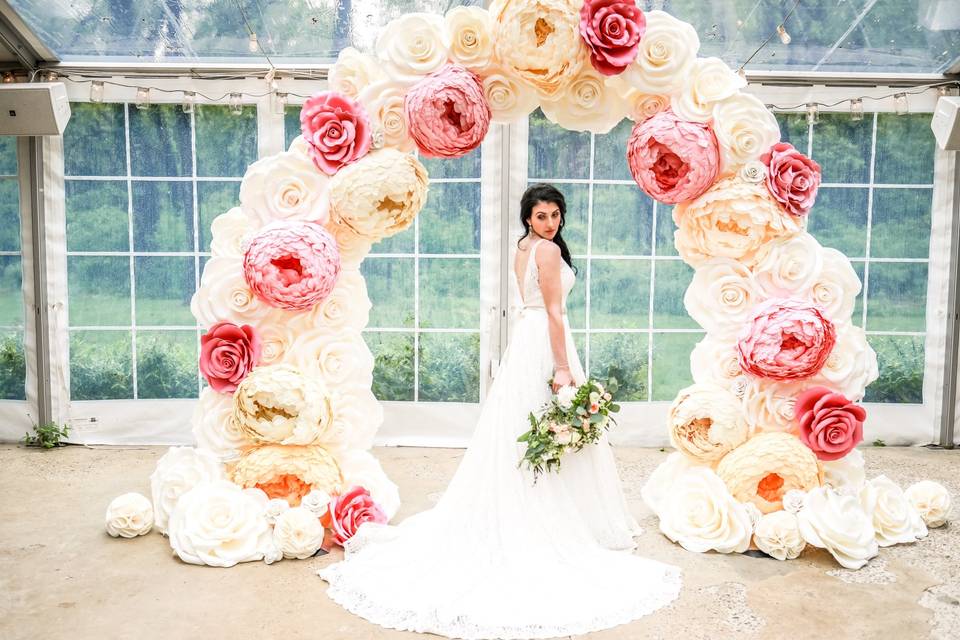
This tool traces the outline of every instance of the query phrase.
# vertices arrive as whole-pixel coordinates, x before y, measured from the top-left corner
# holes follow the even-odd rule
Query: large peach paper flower
[[[247,450],[232,468],[231,475],[233,482],[243,487],[261,489],[270,498],[279,498],[287,500],[291,506],[298,506],[302,498],[314,489],[331,494],[339,492],[342,484],[342,476],[334,458],[321,446],[265,445]]]
[[[304,445],[314,443],[329,425],[331,418],[330,402],[322,382],[311,376],[305,376],[296,368],[283,364],[257,367],[238,386],[234,395],[234,421],[252,443],[278,443],[288,445]]]
[[[450,64],[431,74],[412,87],[407,93],[404,100],[405,114],[411,136],[424,156],[442,158],[457,158],[465,155],[480,145],[489,127],[491,112],[485,98],[480,80],[474,73],[458,65]]]
[[[713,465],[748,438],[748,427],[738,399],[728,390],[714,384],[695,384],[680,391],[670,409],[668,420],[671,442],[675,448],[698,464]]]

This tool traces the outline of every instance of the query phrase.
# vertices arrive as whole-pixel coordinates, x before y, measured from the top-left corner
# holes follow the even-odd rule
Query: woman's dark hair
[[[541,202],[555,204],[560,211],[561,219],[557,232],[552,240],[560,249],[562,258],[576,273],[576,269],[573,265],[570,251],[562,237],[561,232],[565,224],[566,205],[564,195],[552,185],[544,183],[536,183],[527,188],[521,198],[521,208],[520,219],[524,229],[524,233],[520,241],[530,233],[530,220],[534,207]]]

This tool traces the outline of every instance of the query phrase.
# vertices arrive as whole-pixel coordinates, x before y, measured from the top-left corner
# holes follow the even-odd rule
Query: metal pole
[[[43,137],[33,136],[28,139],[30,199],[32,234],[34,296],[33,312],[35,327],[37,382],[38,424],[42,425],[53,421],[53,416],[51,390],[52,386],[50,362],[50,342],[47,287],[47,263],[45,229],[43,143]]]
[[[960,152],[953,152],[953,190],[950,235],[950,257],[948,279],[947,324],[945,340],[943,393],[939,445],[945,448],[954,448],[954,429],[956,412],[958,360],[957,355],[957,348],[960,343],[960,309],[957,291],[960,263],[958,256],[960,246]]]

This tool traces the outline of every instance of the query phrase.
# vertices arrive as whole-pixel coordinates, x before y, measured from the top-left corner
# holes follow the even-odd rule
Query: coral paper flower
[[[639,42],[644,33],[646,22],[643,12],[638,8],[633,0],[586,0],[580,11],[580,33],[590,52],[591,63],[598,72],[606,76],[618,75],[637,58]]]
[[[231,473],[231,480],[241,487],[261,489],[268,497],[285,499],[292,506],[299,506],[301,499],[314,490],[332,493],[340,491],[342,480],[340,469],[331,454],[322,447],[316,446],[274,445],[264,445],[246,451],[233,467]]]
[[[259,361],[261,348],[259,336],[251,325],[238,326],[229,322],[221,322],[212,326],[200,339],[201,345],[199,367],[201,372],[215,391],[222,393],[232,393],[240,382]]]
[[[331,91],[325,91],[312,96],[303,105],[300,116],[301,130],[304,139],[308,144],[308,153],[319,170],[328,175],[333,175],[342,167],[359,159],[369,151],[372,143],[371,129],[367,113],[360,103],[342,94]]]
[[[373,499],[368,491],[364,487],[355,486],[345,493],[332,499],[328,513],[320,520],[323,525],[332,530],[334,543],[341,545],[354,536],[361,525],[366,522],[372,522],[380,524],[386,524],[387,516],[381,508]]]
[[[826,319],[819,308],[803,301],[773,298],[758,306],[752,320],[741,334],[738,346],[742,368],[747,372],[758,377],[780,380],[792,380],[813,376],[822,369],[836,342],[836,331],[833,324]]]
[[[486,100],[481,82],[475,74],[461,66],[450,64],[431,74],[411,88],[405,97],[404,106],[410,133],[419,149],[426,157],[455,158],[463,156],[480,145],[489,127],[491,112]]]
[[[818,163],[798,151],[790,143],[779,143],[774,145],[760,158],[767,167],[767,185],[771,194],[789,214],[796,216],[806,215],[814,205],[821,180],[821,169]]]
[[[800,425],[800,438],[814,453],[822,461],[832,461],[843,457],[863,439],[863,423],[866,418],[866,412],[863,407],[852,402],[843,395],[821,386],[806,389],[796,400],[796,417]]]

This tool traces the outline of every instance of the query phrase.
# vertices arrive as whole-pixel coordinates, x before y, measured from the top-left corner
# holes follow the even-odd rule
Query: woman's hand
[[[563,367],[561,368],[556,368],[554,374],[553,378],[552,391],[555,393],[561,388],[565,386],[573,386],[575,384],[568,367]]]

